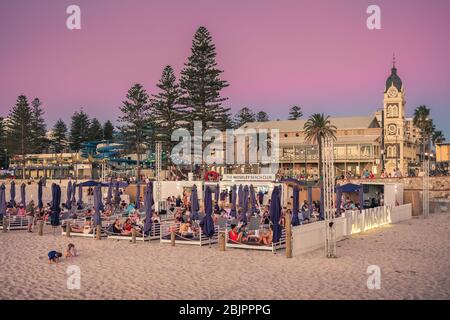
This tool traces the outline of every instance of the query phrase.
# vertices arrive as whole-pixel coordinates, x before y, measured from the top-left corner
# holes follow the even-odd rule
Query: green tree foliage
[[[88,116],[82,109],[79,111],[77,111],[72,115],[71,120],[70,130],[69,137],[69,142],[70,148],[74,151],[79,151],[82,147],[82,143],[89,140],[89,135],[90,121]]]
[[[235,124],[235,128],[239,128],[245,124],[250,122],[254,122],[256,121],[256,117],[254,112],[250,109],[246,107],[245,107],[240,110],[239,110],[235,116],[234,122]]]
[[[115,130],[113,124],[111,123],[112,122],[108,120],[104,123],[103,128],[103,138],[104,140],[113,141],[114,139]]]
[[[103,139],[103,128],[101,124],[98,119],[94,118],[90,121],[89,130],[89,140],[92,141],[98,141]]]
[[[296,120],[300,119],[303,115],[302,110],[301,112],[301,107],[297,106],[292,106],[294,107],[291,107],[289,112],[289,116],[288,120]]]
[[[67,149],[68,145],[67,135],[68,131],[68,129],[66,125],[62,119],[58,119],[53,128],[52,129],[52,134],[50,142],[51,148],[55,153],[60,153]]]
[[[268,115],[267,113],[263,111],[259,111],[256,115],[256,121],[259,122],[266,122],[270,120]]]

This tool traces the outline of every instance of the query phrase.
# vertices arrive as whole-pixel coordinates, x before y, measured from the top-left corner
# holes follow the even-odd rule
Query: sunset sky
[[[218,66],[224,71],[222,77],[231,85],[222,92],[229,99],[226,103],[234,112],[245,106],[257,111],[264,110],[274,119],[287,117],[288,109],[295,104],[301,106],[306,116],[317,111],[332,115],[369,115],[382,106],[384,84],[392,64],[392,56],[395,51],[398,70],[406,89],[408,115],[417,105],[425,104],[432,108],[432,115],[438,128],[444,131],[450,141],[450,1],[380,0],[303,1],[299,0],[161,0],[157,1],[119,0],[0,0],[0,116],[5,116],[19,94],[25,94],[31,99],[37,96],[43,101],[48,125],[52,126],[55,120],[60,117],[68,123],[72,113],[82,107],[92,117],[96,117],[103,121],[117,119],[118,109],[130,86],[138,82],[143,84],[149,93],[153,93],[164,66],[171,64],[178,74],[190,53],[192,35],[201,24],[208,28],[216,45]],[[70,31],[66,27],[66,7],[74,3],[81,7],[82,29]],[[382,30],[368,30],[366,26],[366,7],[374,3],[381,7]]]

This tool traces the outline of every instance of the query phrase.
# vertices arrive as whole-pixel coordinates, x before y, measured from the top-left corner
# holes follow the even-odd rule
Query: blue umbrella
[[[108,187],[107,198],[106,203],[110,205],[112,204],[112,183],[110,183]]]
[[[21,202],[25,207],[26,205],[26,193],[25,188],[26,190],[26,184],[24,183],[22,183],[20,187],[21,197]]]
[[[204,197],[204,201],[205,215],[200,223],[200,227],[202,228],[202,233],[208,237],[210,238],[214,236],[214,224],[211,214],[212,216],[212,193],[208,185],[207,187],[206,185]]]
[[[264,193],[261,189],[258,194],[258,200],[261,206],[262,204],[263,206],[264,198]]]
[[[6,188],[4,184],[2,182],[2,185],[0,187],[0,218],[3,219],[3,218],[6,214],[6,194],[5,190]]]
[[[253,213],[257,212],[256,203],[256,197],[254,188],[252,184],[250,186],[250,191],[249,189],[250,194],[250,198],[252,213]]]
[[[279,223],[281,213],[280,192],[279,187],[275,186],[272,192],[270,208],[269,212],[273,228],[273,242],[277,242],[280,240],[282,229],[281,225]]]
[[[198,215],[199,208],[199,204],[198,200],[197,189],[196,185],[193,185],[192,191],[191,194],[191,214],[192,220],[199,220],[199,213]]]
[[[66,204],[65,202],[66,207],[70,210],[72,206],[71,200],[72,190],[72,183],[73,182],[69,181],[67,187],[67,195]]]
[[[76,192],[76,186],[75,181],[72,185],[72,186],[71,190],[72,188],[71,201],[71,205],[75,205],[76,203],[76,198],[75,200]]]
[[[53,183],[52,186],[52,198],[51,215],[50,217],[51,221],[51,225],[55,227],[59,225],[60,223],[60,213],[61,209],[60,208],[61,194],[61,190],[59,185]]]
[[[152,226],[152,207],[154,203],[153,198],[153,182],[149,182],[146,187],[144,193],[145,218],[144,230],[144,234],[148,235],[150,233]]]
[[[238,193],[238,207],[241,208],[243,207],[243,188],[242,183],[240,186],[239,184]]]
[[[230,215],[235,218],[236,218],[237,214],[236,207],[236,185],[233,185],[232,189],[231,198],[231,208]]]
[[[93,222],[93,226],[96,227],[97,225],[101,225],[101,212],[100,214],[101,207],[101,203],[100,205],[101,199],[101,189],[99,186],[95,186],[94,189],[94,209]]]
[[[16,182],[12,181],[10,187],[10,204],[11,206],[15,206],[15,183]]]
[[[312,187],[310,186],[309,185],[307,189],[308,197],[308,215],[310,218],[313,210],[312,205]]]
[[[43,208],[43,200],[42,202],[43,191],[42,180],[39,180],[38,185],[38,208],[41,209]]]
[[[244,185],[246,186],[243,189],[243,210],[246,214],[248,210],[249,191],[248,185]]]
[[[140,209],[140,183],[139,180],[136,184],[136,198],[135,205],[136,209]]]
[[[225,190],[223,190],[220,195],[220,199],[221,201],[225,201],[227,196],[227,191]]]
[[[342,190],[340,186],[338,185],[336,188],[336,209],[339,210],[341,206]]]
[[[215,190],[215,199],[217,203],[219,202],[220,198],[220,188],[219,184],[217,184]]]
[[[78,207],[82,207],[83,203],[82,197],[83,193],[82,186],[80,183],[78,186],[78,198],[77,205]]]
[[[364,208],[364,197],[362,184],[359,189],[359,194],[360,210],[362,211]]]
[[[292,220],[292,225],[295,226],[299,225],[300,223],[298,215],[299,209],[299,189],[297,185],[296,184],[293,188],[293,201]]]

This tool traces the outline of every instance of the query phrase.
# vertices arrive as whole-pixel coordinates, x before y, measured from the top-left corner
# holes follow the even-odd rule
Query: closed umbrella
[[[293,189],[293,200],[292,221],[292,225],[295,226],[299,225],[300,223],[298,215],[299,209],[299,190],[298,186],[295,185]]]
[[[238,207],[242,209],[243,205],[243,188],[242,183],[240,186],[239,184],[238,193]]]
[[[67,187],[67,195],[66,204],[65,202],[66,207],[70,210],[72,206],[71,200],[72,190],[72,183],[73,182],[69,181]]]
[[[107,197],[106,204],[111,205],[112,203],[112,183],[110,182],[108,186],[108,187]]]
[[[214,223],[212,217],[212,193],[209,186],[206,186],[205,191],[204,197],[204,201],[205,215],[200,223],[200,227],[202,228],[202,233],[208,237],[210,238],[214,236]]]
[[[42,199],[43,193],[43,184],[42,180],[39,180],[38,185],[38,208],[41,209],[43,208],[43,203]]]
[[[136,209],[140,209],[140,183],[139,180],[136,184],[136,198],[135,205]]]
[[[78,197],[77,206],[81,208],[83,205],[83,199],[82,201],[83,191],[82,186],[80,183],[78,186]]]
[[[279,222],[281,214],[280,192],[279,187],[275,186],[272,192],[270,208],[269,211],[272,224],[273,228],[273,242],[277,242],[280,240],[282,231]]]
[[[255,191],[253,185],[250,185],[250,191],[249,189],[250,194],[250,198],[252,213],[256,213],[257,212],[256,203],[256,198]]]
[[[243,207],[243,212],[247,213],[248,211],[248,206],[249,194],[249,190],[248,185],[245,185],[244,189],[243,187],[243,203],[242,201]]]
[[[220,188],[219,184],[217,184],[215,190],[215,201],[218,203],[220,199]]]
[[[146,187],[144,193],[145,218],[144,230],[144,234],[148,235],[150,233],[152,226],[152,207],[154,203],[153,198],[153,182],[149,182]]]
[[[10,205],[14,207],[16,203],[15,202],[15,194],[16,196],[15,189],[15,183],[16,182],[12,181],[10,187]]]
[[[198,197],[197,192],[197,188],[195,184],[192,189],[191,196],[191,214],[192,220],[199,220],[199,212],[198,214],[199,208]]]
[[[25,207],[26,205],[26,184],[24,183],[22,183],[20,187],[21,198],[21,202]]]
[[[52,186],[52,196],[51,217],[51,225],[54,227],[59,226],[60,222],[60,213],[61,209],[60,208],[61,194],[61,190],[59,185],[53,183]]]
[[[231,206],[230,215],[234,218],[236,218],[237,214],[236,209],[236,185],[233,185],[233,186],[231,190]]]
[[[320,199],[319,216],[319,220],[324,220],[324,191],[323,186],[320,191]]]
[[[96,227],[97,225],[101,225],[101,212],[100,214],[101,206],[100,204],[101,200],[101,191],[99,186],[95,186],[94,189],[94,209],[93,222],[93,226]]]
[[[4,184],[1,184],[0,189],[0,218],[3,219],[3,218],[6,214],[6,192],[5,190],[6,188]]]
[[[72,206],[76,205],[76,186],[75,181],[72,185],[72,186],[71,190],[72,188],[71,200],[71,204]]]
[[[119,183],[120,182],[116,181],[115,187],[114,202],[117,207],[119,205],[121,200],[120,196],[119,187]]]

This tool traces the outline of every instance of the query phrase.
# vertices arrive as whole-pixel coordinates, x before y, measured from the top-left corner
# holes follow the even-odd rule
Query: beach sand
[[[228,300],[251,299],[450,299],[450,214],[434,214],[428,219],[417,218],[397,224],[386,226],[337,242],[338,259],[325,259],[323,249],[289,259],[281,252],[275,255],[269,252],[251,251],[232,249],[220,253],[217,246],[211,247],[172,246],[156,242],[132,244],[124,241],[82,239],[73,237],[69,239],[58,234],[53,235],[51,228],[47,227],[45,236],[39,237],[36,233],[30,234],[23,231],[0,232],[0,299],[224,299]],[[48,250],[62,250],[72,241],[78,249],[80,256],[56,265],[49,265],[47,259]],[[81,268],[81,290],[67,290],[67,267],[73,264]],[[368,265],[378,265],[381,269],[381,290],[371,290],[367,288],[367,269]]]

